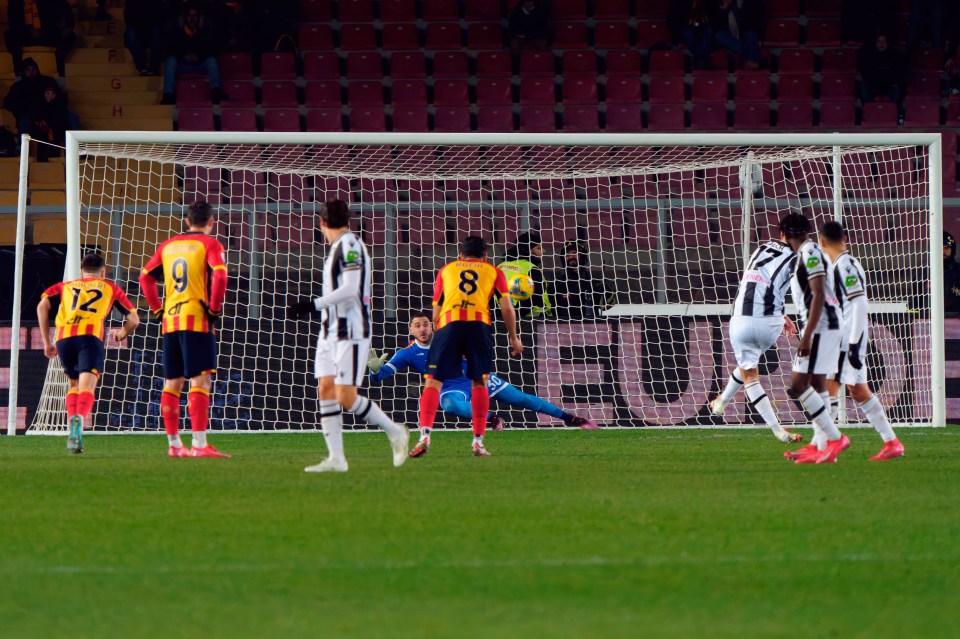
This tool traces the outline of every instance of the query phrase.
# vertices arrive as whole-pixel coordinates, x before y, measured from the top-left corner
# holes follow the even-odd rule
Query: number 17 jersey
[[[449,323],[457,321],[479,321],[491,325],[490,306],[491,297],[507,294],[507,284],[505,274],[499,268],[484,260],[476,259],[463,259],[449,263],[438,272],[434,287],[433,304],[440,307],[440,314],[436,329],[438,330]]]
[[[782,316],[784,312],[785,296],[789,287],[796,256],[788,245],[778,241],[768,241],[761,245],[753,254],[742,278],[734,306],[733,316],[759,317]]]

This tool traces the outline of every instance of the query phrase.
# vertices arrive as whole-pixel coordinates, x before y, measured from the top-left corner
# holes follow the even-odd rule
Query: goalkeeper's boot
[[[189,456],[193,458],[231,458],[231,455],[219,451],[211,445],[200,448],[194,447],[190,450]]]
[[[191,456],[190,451],[187,447],[183,446],[178,446],[180,447],[170,445],[168,449],[168,458],[187,458]]]
[[[710,410],[713,415],[718,416],[722,415],[726,407],[726,403],[722,402],[718,396],[710,401],[708,405]]]
[[[338,459],[328,458],[316,465],[305,467],[303,471],[310,473],[337,472],[347,472],[349,466],[344,458]]]
[[[82,435],[83,423],[82,418],[78,415],[74,415],[70,420],[68,427],[69,431],[67,443],[67,449],[69,453],[78,454],[83,453],[83,446]]]
[[[429,451],[430,443],[430,437],[426,437],[420,439],[414,447],[410,451],[409,456],[412,458],[418,458],[423,456]]]
[[[567,421],[567,425],[575,426],[582,429],[589,430],[594,430],[598,428],[598,424],[586,418],[581,417],[577,416],[572,416],[572,418]]]
[[[393,466],[398,467],[403,465],[408,457],[409,437],[409,432],[405,426],[399,424],[399,432],[392,434],[388,433],[388,437],[390,442],[393,456]]]
[[[474,443],[472,446],[472,452],[473,456],[478,457],[483,457],[490,456],[490,452],[485,448],[482,442],[480,443]]]
[[[797,459],[811,455],[816,455],[819,451],[815,444],[809,444],[801,448],[793,451],[784,451],[784,458],[788,460],[796,461]]]
[[[879,453],[869,458],[872,461],[879,461],[892,459],[904,456],[904,448],[897,438],[885,443]]]
[[[487,427],[488,430],[497,431],[502,431],[505,426],[505,422],[498,416],[494,414],[491,414],[488,420]]]
[[[841,434],[840,438],[836,440],[831,440],[827,442],[826,448],[819,456],[815,462],[818,464],[836,463],[840,453],[849,448],[850,443],[849,438],[845,435]]]
[[[793,432],[787,429],[782,429],[781,433],[776,436],[782,443],[799,443],[803,441],[803,437],[802,434]]]

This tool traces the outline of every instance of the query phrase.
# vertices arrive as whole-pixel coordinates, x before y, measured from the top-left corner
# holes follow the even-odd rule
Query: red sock
[[[481,436],[485,434],[488,411],[489,413],[490,399],[488,389],[485,382],[482,386],[474,386],[472,390],[471,396],[472,418],[473,432],[475,436]]]
[[[66,395],[65,401],[68,420],[77,414],[77,403],[79,391],[71,390]]]
[[[188,411],[191,422],[191,432],[202,432],[207,430],[209,418],[208,414],[210,401],[209,395],[209,391],[199,388],[191,388],[188,394]]]
[[[87,420],[91,412],[95,402],[95,399],[93,391],[87,390],[82,390],[78,395],[76,401],[76,413],[85,421]]]
[[[435,388],[428,386],[422,392],[420,403],[420,424],[421,428],[432,428],[435,421],[436,414],[439,408],[440,400],[439,391]]]
[[[180,416],[180,392],[168,389],[164,389],[162,393],[160,402],[162,419],[164,424],[165,431],[168,436],[173,436],[178,435]]]

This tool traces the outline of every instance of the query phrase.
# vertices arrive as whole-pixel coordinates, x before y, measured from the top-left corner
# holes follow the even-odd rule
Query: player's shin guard
[[[389,434],[395,433],[400,431],[400,426],[391,419],[380,409],[378,405],[368,398],[358,395],[352,406],[346,410],[369,425],[379,428]]]
[[[77,390],[71,390],[66,393],[65,401],[68,420],[78,413],[77,406],[79,391]]]
[[[839,439],[841,435],[830,416],[829,410],[820,394],[811,387],[810,387],[799,397],[799,401],[809,416],[812,422],[824,432],[828,440],[834,440]]]
[[[419,424],[422,431],[432,429],[440,403],[440,394],[438,389],[426,385],[421,395],[420,406]]]
[[[193,439],[191,443],[193,448],[203,448],[207,445],[206,438],[206,432],[209,420],[209,408],[210,400],[209,391],[205,389],[197,387],[192,387],[188,394],[188,412],[190,417]]]
[[[860,410],[875,429],[881,437],[884,442],[894,441],[897,438],[887,418],[883,407],[878,397],[874,394],[869,400],[859,405]]]
[[[743,385],[743,381],[739,377],[737,368],[730,372],[730,376],[726,386],[719,396],[719,401],[724,405],[728,404],[733,398]]]
[[[750,403],[761,416],[765,422],[775,435],[779,436],[784,431],[774,411],[770,401],[759,381],[753,381],[745,385],[745,393]]]
[[[180,392],[165,388],[162,393],[160,402],[161,414],[166,434],[170,437],[177,437],[179,432],[180,410]]]
[[[320,410],[322,428],[329,455],[331,459],[340,460],[344,459],[342,436],[342,412],[340,404],[335,400],[321,400],[319,404]]]
[[[77,396],[76,401],[76,414],[80,416],[84,423],[87,424],[91,412],[95,403],[95,399],[93,391],[89,390],[81,390]]]
[[[485,434],[487,419],[490,403],[489,391],[486,384],[472,387],[471,399],[473,432],[475,437],[481,437]]]

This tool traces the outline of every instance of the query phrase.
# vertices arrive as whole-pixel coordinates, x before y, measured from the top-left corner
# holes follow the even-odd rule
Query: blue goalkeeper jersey
[[[376,373],[370,373],[372,380],[382,381],[408,368],[415,370],[422,375],[426,374],[429,346],[425,347],[414,341],[409,346],[397,351],[391,359]],[[450,392],[460,392],[469,398],[471,394],[472,385],[470,380],[466,377],[466,363],[464,360],[463,365],[464,374],[460,377],[448,380],[444,380],[441,395]],[[493,397],[510,384],[494,374],[488,376],[487,384],[489,395]]]

